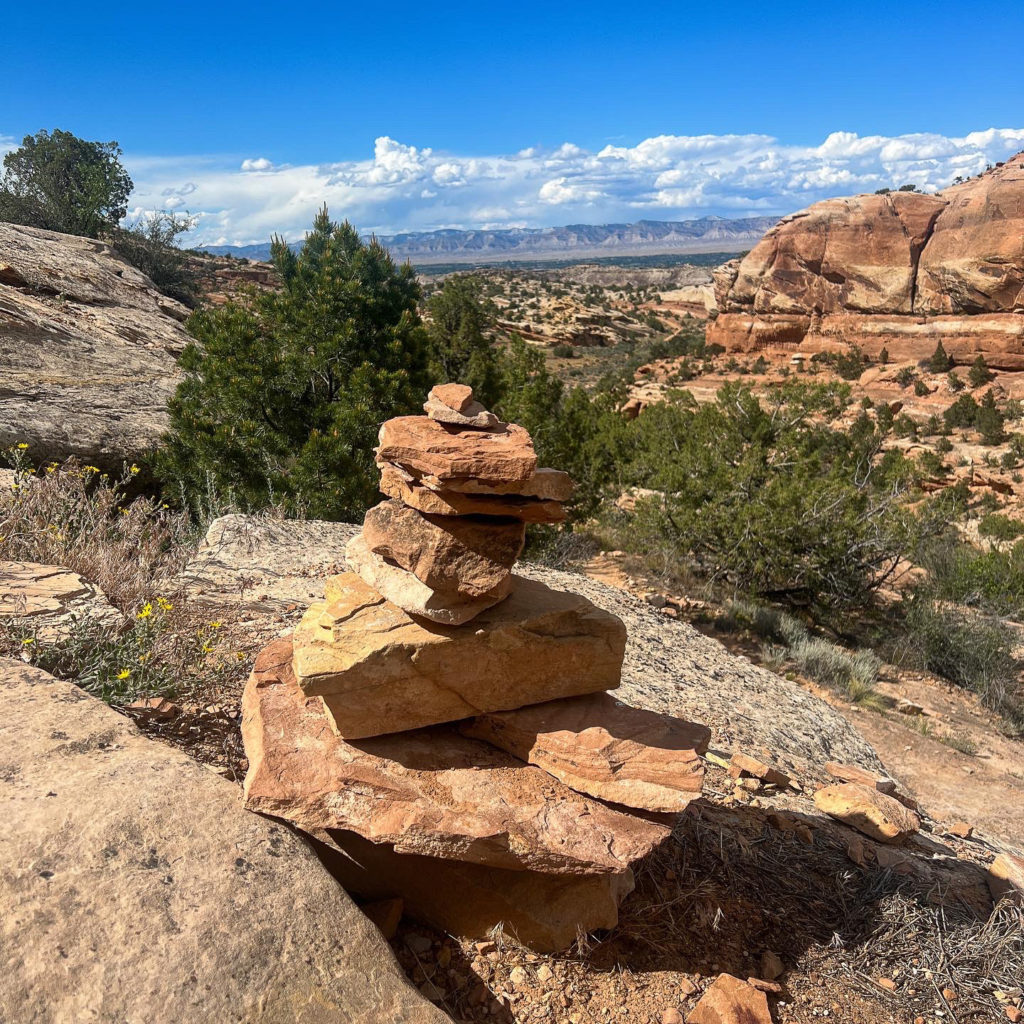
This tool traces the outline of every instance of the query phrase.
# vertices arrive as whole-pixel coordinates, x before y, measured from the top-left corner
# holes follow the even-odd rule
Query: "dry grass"
[[[98,585],[111,602],[125,613],[134,613],[148,600],[156,600],[159,580],[177,573],[191,553],[199,531],[188,518],[155,499],[142,496],[128,499],[134,474],[130,468],[116,481],[94,467],[72,460],[61,465],[52,464],[36,474],[25,462],[18,447],[7,453],[15,468],[13,485],[0,490],[0,560],[36,562],[64,566]]]

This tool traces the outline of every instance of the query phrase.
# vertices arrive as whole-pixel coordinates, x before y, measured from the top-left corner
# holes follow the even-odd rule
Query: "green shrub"
[[[930,372],[937,374],[950,372],[954,364],[952,359],[947,354],[940,340],[937,344],[936,348],[926,365]]]
[[[420,293],[412,266],[396,267],[387,251],[377,241],[363,242],[352,225],[331,223],[326,207],[319,213],[298,254],[276,238],[271,255],[282,282],[280,290],[250,293],[244,299],[194,313],[188,324],[196,340],[180,357],[184,377],[169,405],[171,428],[160,465],[166,477],[192,507],[206,491],[208,479],[246,511],[279,504],[287,511],[321,518],[358,519],[378,498],[378,470],[372,457],[380,422],[397,414],[419,412],[429,383],[425,333],[416,310]]]
[[[1017,520],[1012,520],[1004,515],[996,513],[991,513],[983,518],[980,522],[978,528],[980,536],[1003,542],[1015,540],[1024,535],[1024,524]]]
[[[968,375],[968,379],[971,387],[976,388],[980,387],[989,382],[993,376],[983,356],[979,354],[971,365]]]
[[[140,218],[128,227],[115,229],[111,236],[111,246],[118,256],[150,278],[161,292],[192,307],[196,305],[199,295],[199,281],[195,266],[188,254],[178,247],[176,239],[194,226],[194,220],[187,216],[180,217],[172,213],[163,212]]]

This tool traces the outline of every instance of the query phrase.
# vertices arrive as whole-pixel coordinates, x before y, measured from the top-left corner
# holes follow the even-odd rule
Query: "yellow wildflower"
[[[130,468],[130,473],[134,475],[140,473],[140,467],[134,464],[132,464]]]
[[[131,670],[125,668],[125,669],[120,670],[116,678],[119,680],[125,680],[131,676]]]
[[[241,651],[236,651],[235,656],[237,661],[240,662],[245,660],[245,653]]]
[[[98,467],[91,465],[87,465],[83,467],[86,472],[93,473],[99,473],[100,471]]]
[[[19,442],[16,447],[20,450],[27,450],[29,446],[27,442]]]
[[[136,617],[139,619],[144,619],[150,617],[153,610],[151,602],[147,601]]]
[[[25,638],[22,642],[23,645],[30,645],[35,642],[35,638]]]
[[[169,611],[173,608],[173,604],[165,598],[158,595],[157,602],[159,606],[162,611]]]
[[[215,630],[222,628],[222,623],[219,621],[214,621],[210,623],[210,627]]]

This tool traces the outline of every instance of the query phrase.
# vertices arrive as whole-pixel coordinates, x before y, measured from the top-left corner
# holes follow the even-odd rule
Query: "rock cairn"
[[[431,390],[423,416],[402,416],[383,423],[377,457],[385,501],[371,510],[346,552],[352,570],[326,580],[324,601],[311,605],[293,636],[273,642],[259,657],[243,698],[243,738],[250,763],[245,785],[247,807],[288,820],[326,843],[331,867],[347,888],[370,899],[400,896],[409,914],[454,934],[482,938],[499,925],[523,943],[547,951],[566,947],[583,931],[614,926],[620,901],[633,887],[632,865],[668,837],[671,818],[701,792],[709,729],[624,705],[606,692],[619,686],[626,636],[622,621],[578,595],[556,590],[512,573],[529,523],[560,523],[572,485],[566,473],[538,467],[530,435],[483,409],[466,386],[447,384]]]

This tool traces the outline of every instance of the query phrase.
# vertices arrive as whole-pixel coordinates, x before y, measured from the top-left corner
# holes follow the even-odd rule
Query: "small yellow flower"
[[[144,664],[149,658],[151,654],[145,653],[139,655],[138,660],[140,664]]]
[[[139,619],[144,619],[150,617],[153,611],[152,604],[147,601],[136,617]]]
[[[86,472],[91,473],[99,473],[100,471],[98,467],[91,465],[87,465],[83,467]]]
[[[118,674],[116,678],[119,680],[125,680],[131,676],[131,670],[127,669],[122,669]]]
[[[241,651],[235,652],[236,661],[241,662],[245,660],[245,653]]]
[[[161,610],[166,612],[172,610],[173,605],[168,599],[158,595],[157,602]]]
[[[22,642],[23,645],[29,645],[34,644],[35,640],[34,638],[25,638]]]
[[[215,630],[222,628],[222,623],[219,621],[214,621],[210,623],[210,627]]]
[[[204,644],[202,650],[204,654],[212,653],[213,647],[207,644]]]
[[[20,450],[27,450],[29,446],[27,442],[19,442],[16,447]]]
[[[132,464],[130,468],[130,473],[134,475],[140,473],[140,467],[134,464]]]

